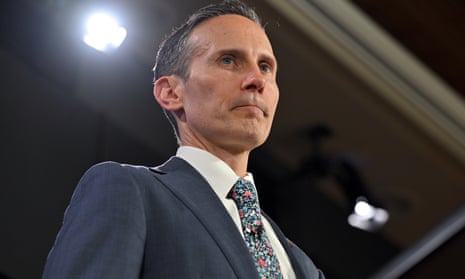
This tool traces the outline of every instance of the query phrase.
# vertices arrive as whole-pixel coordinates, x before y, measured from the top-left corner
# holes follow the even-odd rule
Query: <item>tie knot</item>
[[[257,198],[257,194],[255,188],[252,183],[243,178],[239,178],[232,188],[229,194],[229,197],[236,201],[236,203],[242,204],[245,203],[250,204],[257,203],[258,206]]]

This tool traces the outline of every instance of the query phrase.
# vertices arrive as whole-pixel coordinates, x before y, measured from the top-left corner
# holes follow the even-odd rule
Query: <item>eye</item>
[[[225,56],[221,58],[221,63],[225,65],[230,65],[234,63],[234,61],[233,57],[229,56]]]
[[[270,65],[267,63],[261,63],[259,66],[260,70],[265,73],[271,72],[271,68],[272,69]]]

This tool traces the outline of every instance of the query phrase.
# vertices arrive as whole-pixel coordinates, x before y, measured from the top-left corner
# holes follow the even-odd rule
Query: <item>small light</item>
[[[375,214],[376,211],[374,207],[365,201],[358,201],[355,206],[354,208],[354,212],[358,215],[364,218],[368,218],[366,219],[372,218]]]
[[[86,28],[86,33],[83,38],[84,42],[88,45],[100,51],[107,51],[118,48],[126,38],[127,33],[126,29],[120,26],[114,18],[109,15],[101,13],[96,13],[89,17],[87,21]]]
[[[348,220],[349,224],[354,227],[364,230],[369,231],[373,231],[381,227],[388,221],[389,217],[388,212],[384,209],[375,207],[367,202],[364,198],[359,198],[356,203],[353,213],[349,215]]]

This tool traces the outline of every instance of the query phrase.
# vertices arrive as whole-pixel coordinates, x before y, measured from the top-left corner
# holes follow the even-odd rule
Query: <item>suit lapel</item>
[[[293,250],[291,246],[295,245],[288,239],[287,238],[274,221],[265,214],[264,215],[264,216],[268,221],[271,225],[273,229],[279,240],[285,249],[291,263],[293,269],[296,276],[296,278],[300,278],[304,279],[309,277],[307,275],[303,270],[299,260]]]
[[[160,175],[155,176],[181,200],[182,200],[204,226],[213,239],[214,239],[230,263],[238,278],[250,278],[251,274],[257,274],[256,269],[251,257],[243,256],[249,254],[247,247],[231,217],[207,182],[198,172],[182,159],[174,157],[161,166],[151,169]]]

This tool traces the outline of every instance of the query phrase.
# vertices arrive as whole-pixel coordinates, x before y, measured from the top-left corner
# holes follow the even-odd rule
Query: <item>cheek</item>
[[[277,86],[271,91],[271,93],[269,95],[268,101],[270,105],[270,108],[272,108],[274,112],[275,111],[279,100],[279,90]]]
[[[276,89],[275,100],[275,107],[279,101],[279,99],[280,93],[278,88]]]
[[[199,97],[202,98],[205,109],[209,109],[211,111],[222,111],[227,109],[228,105],[231,101],[232,94],[230,94],[231,88],[228,83],[228,81],[219,79],[215,79],[208,82],[203,83],[201,88],[202,92]]]
[[[186,108],[191,117],[206,119],[210,119],[219,117],[220,112],[225,109],[225,105],[227,101],[225,97],[222,98],[218,89],[209,82],[198,83],[195,89],[188,92],[189,96],[187,97],[188,103],[189,108]]]
[[[195,106],[200,106],[204,103],[208,102],[208,99],[209,101],[212,90],[210,83],[206,82],[205,79],[200,78],[196,77],[197,78],[190,78],[189,83],[186,90],[185,91],[185,99],[187,99],[188,103]]]

